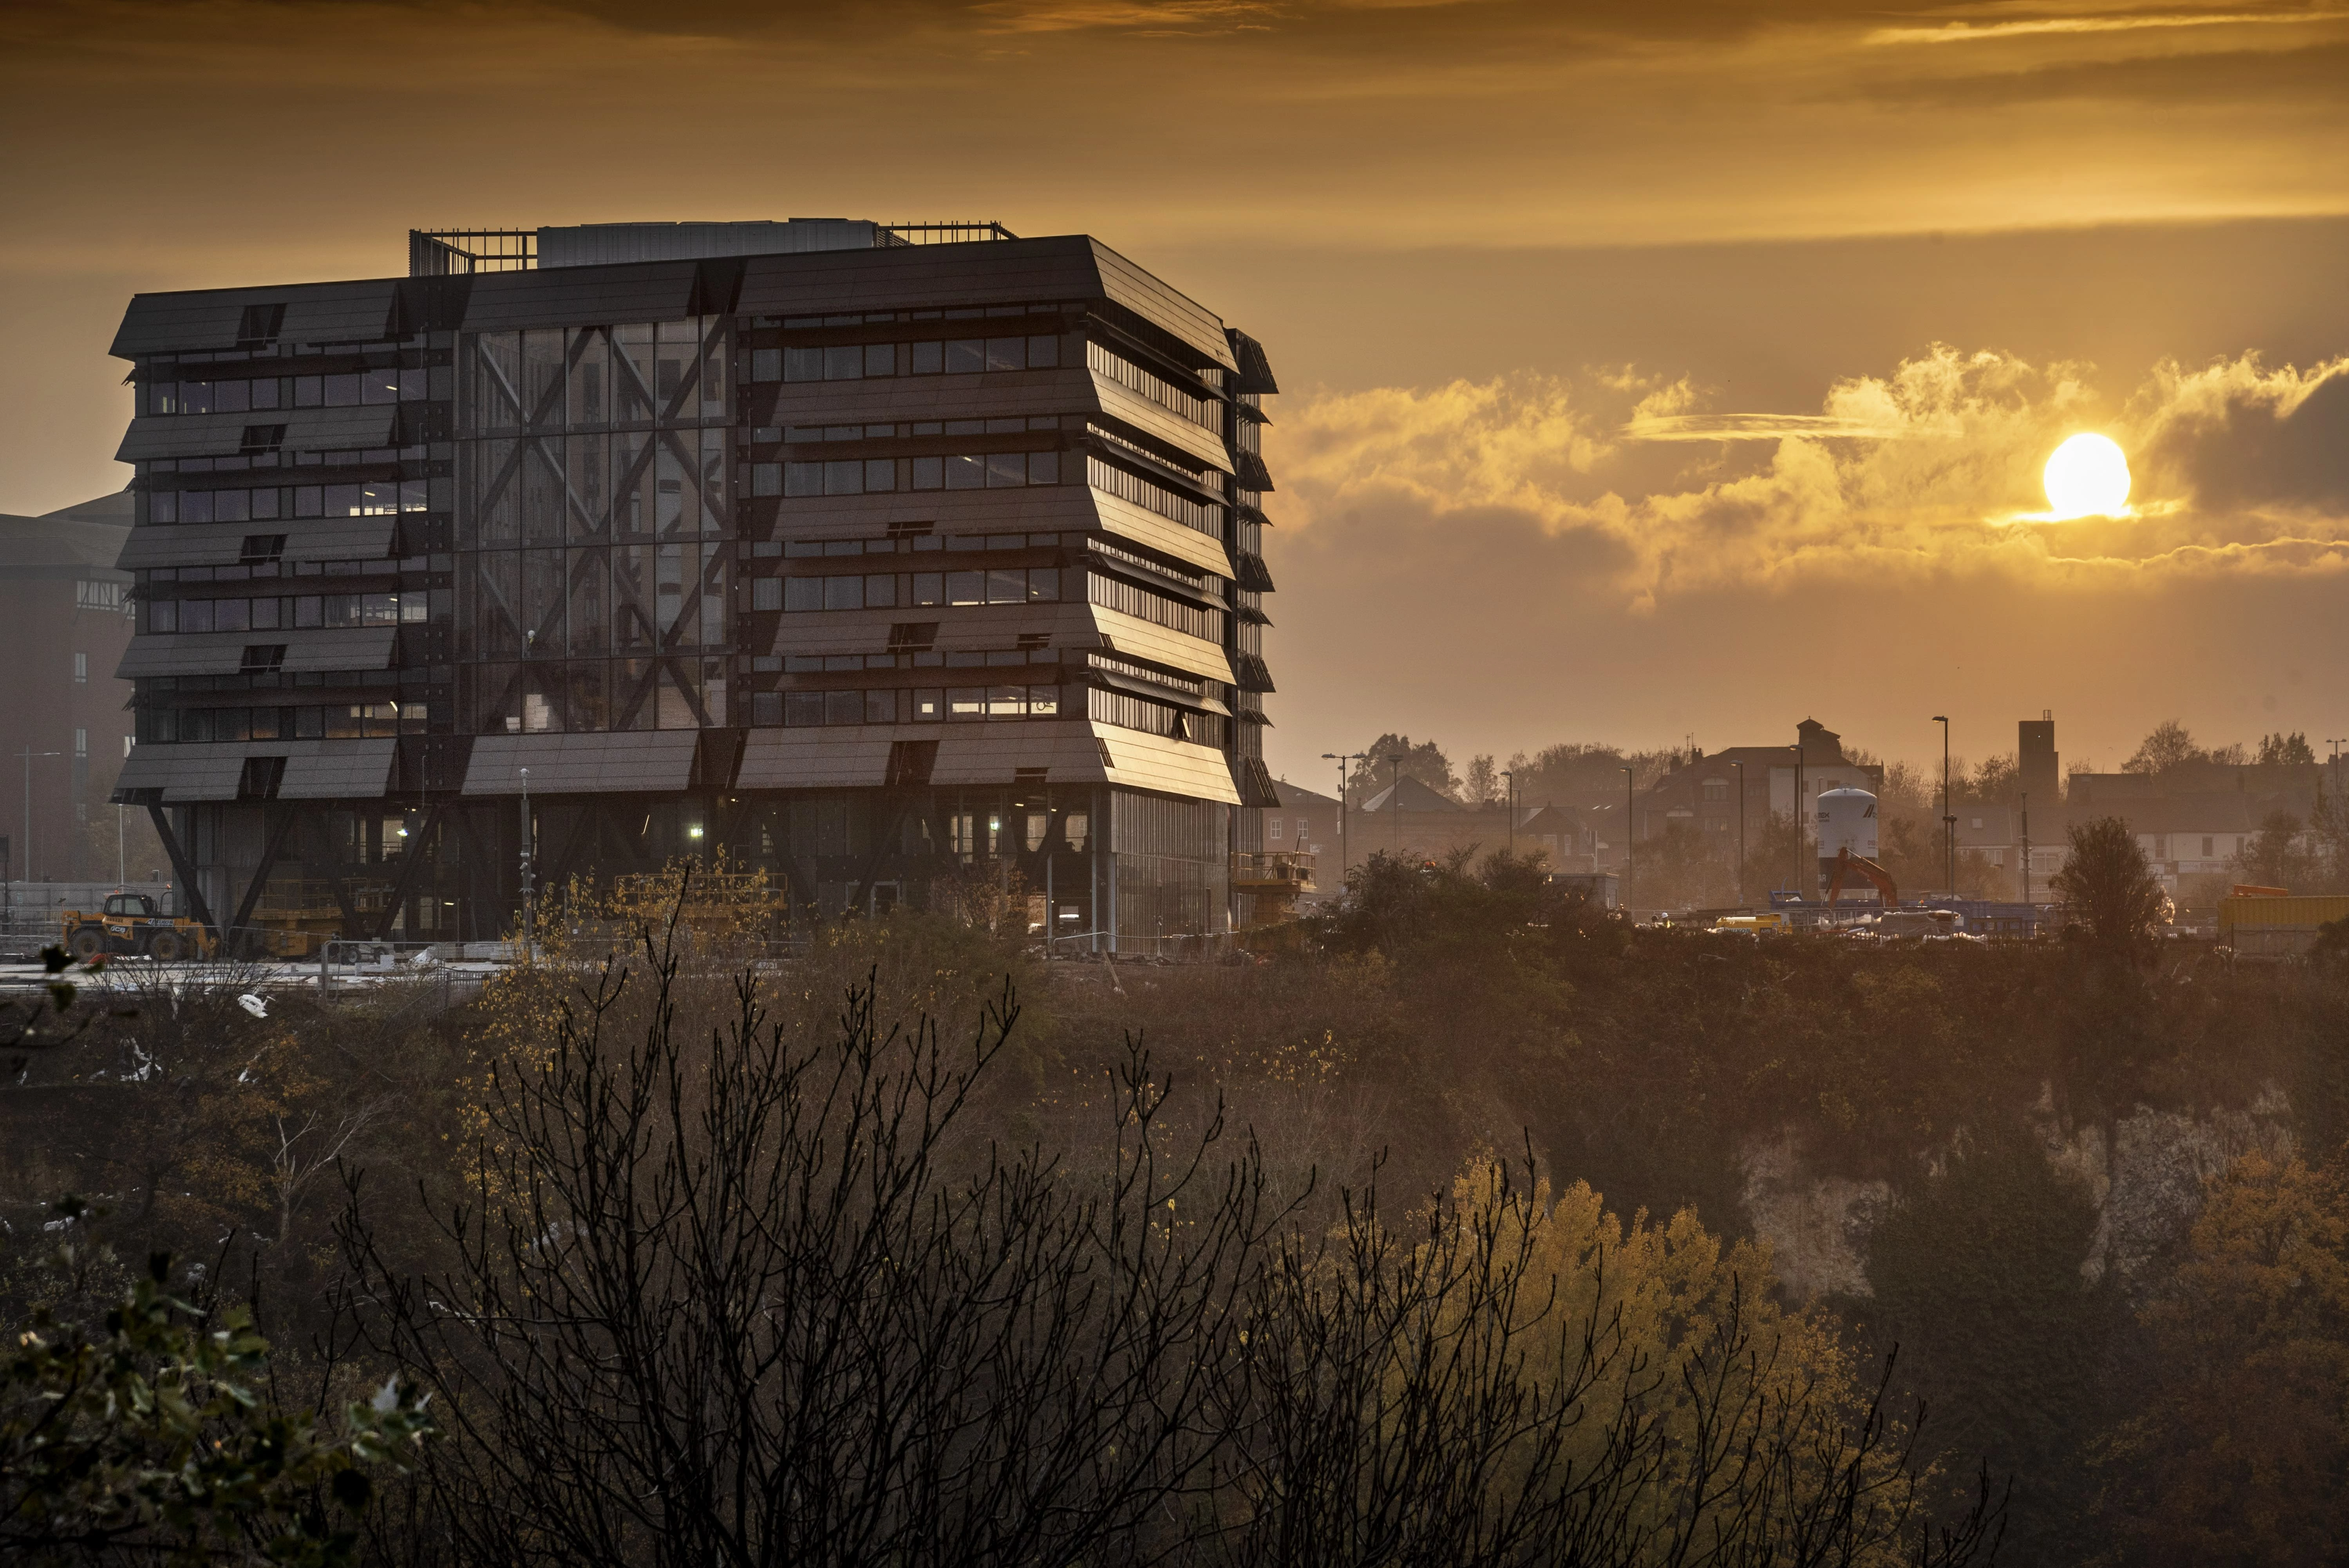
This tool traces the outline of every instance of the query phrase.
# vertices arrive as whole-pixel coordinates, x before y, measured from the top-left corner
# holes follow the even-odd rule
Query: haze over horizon
[[[1270,403],[1275,771],[1326,789],[1320,756],[1392,730],[1440,740],[1456,760],[1582,739],[1631,745],[1767,743],[1811,715],[1879,754],[1925,761],[1949,711],[1961,754],[2011,750],[2014,720],[2053,709],[2065,763],[2116,766],[2157,722],[2179,717],[2206,742],[2349,735],[2349,13],[2313,5],[1840,5],[1254,4],[1252,0],[1001,0],[864,6],[373,4],[118,1],[27,8],[0,20],[11,150],[0,285],[16,353],[4,392],[0,509],[36,514],[117,488],[129,395],[105,347],[132,292],[397,273],[407,227],[803,215],[997,218],[1021,234],[1089,232],[1265,341],[1285,392]],[[2136,478],[2127,516],[2045,522],[2040,468],[2063,437],[2087,429],[2118,441]]]

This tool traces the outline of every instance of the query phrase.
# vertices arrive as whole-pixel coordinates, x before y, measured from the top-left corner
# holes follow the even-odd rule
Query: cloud
[[[2318,24],[2349,18],[2349,10],[2293,9],[2271,11],[2192,12],[2158,11],[1974,23],[1952,20],[1936,27],[1893,27],[1874,29],[1863,41],[1872,47],[1982,42],[2036,36],[2199,28],[2215,26]]]
[[[1834,382],[1816,412],[1705,414],[1690,385],[1612,372],[1319,396],[1283,414],[1271,460],[1283,486],[1278,520],[1305,531],[1368,525],[1432,576],[1481,543],[1496,517],[1576,545],[1574,587],[1645,609],[1679,596],[1733,588],[1780,590],[1819,581],[1889,585],[1956,574],[1997,576],[2031,583],[2137,581],[2155,576],[2334,574],[2349,566],[2349,360],[2271,371],[2251,355],[2190,371],[2161,365],[2125,401],[2106,396],[2089,367],[1936,346],[1886,374]],[[2138,459],[2134,515],[2056,524],[2036,517],[2044,458],[2066,434],[2102,429]],[[1775,443],[1766,457],[1738,454],[1757,441]]]
[[[2349,514],[2349,356],[2302,370],[2288,366],[2270,370],[2255,354],[2190,371],[2165,363],[2145,392],[2146,466],[2172,489],[2187,493],[2206,512],[2278,507],[2324,518]]]

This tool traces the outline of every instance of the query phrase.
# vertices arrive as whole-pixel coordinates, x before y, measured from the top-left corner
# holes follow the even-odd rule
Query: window
[[[783,578],[762,577],[751,580],[752,600],[751,607],[754,611],[778,611],[783,607]]]
[[[781,607],[786,612],[858,609],[907,606],[973,606],[1057,602],[1061,595],[1061,572],[1054,567],[1017,567],[978,571],[782,578]]]
[[[1729,781],[1713,777],[1702,782],[1702,799],[1709,803],[1725,802],[1729,794]]]
[[[88,680],[88,653],[83,651],[76,651],[72,657],[73,680],[77,683],[86,683]]]
[[[121,583],[85,579],[76,581],[76,608],[122,611],[126,605],[125,585]]]
[[[1268,837],[1276,842],[1283,838],[1283,819],[1274,817],[1268,820]]]
[[[1185,634],[1217,642],[1222,640],[1225,613],[1152,592],[1133,584],[1094,571],[1086,574],[1091,602]]]
[[[1220,404],[1185,391],[1097,343],[1088,342],[1086,347],[1089,368],[1207,430],[1221,431]]]
[[[2214,854],[2214,836],[2204,836],[2201,839],[2201,845],[2200,853],[2203,857],[2211,857]]]

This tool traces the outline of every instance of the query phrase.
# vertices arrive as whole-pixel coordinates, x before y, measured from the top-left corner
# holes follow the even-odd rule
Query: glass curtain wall
[[[1119,790],[1111,792],[1110,805],[1116,948],[1119,952],[1184,956],[1212,950],[1228,933],[1228,848],[1232,809],[1216,802],[1173,798]]]
[[[693,729],[730,723],[731,519],[728,317],[710,316],[672,321],[468,335],[460,346],[458,656],[461,722],[474,733]]]

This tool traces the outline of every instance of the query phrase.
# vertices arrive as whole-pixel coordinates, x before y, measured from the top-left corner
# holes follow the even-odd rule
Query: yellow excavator
[[[216,944],[205,928],[192,919],[159,914],[153,900],[144,894],[118,893],[109,896],[99,911],[65,910],[61,917],[63,946],[75,960],[85,963],[102,955],[146,957],[163,963],[212,956]]]

